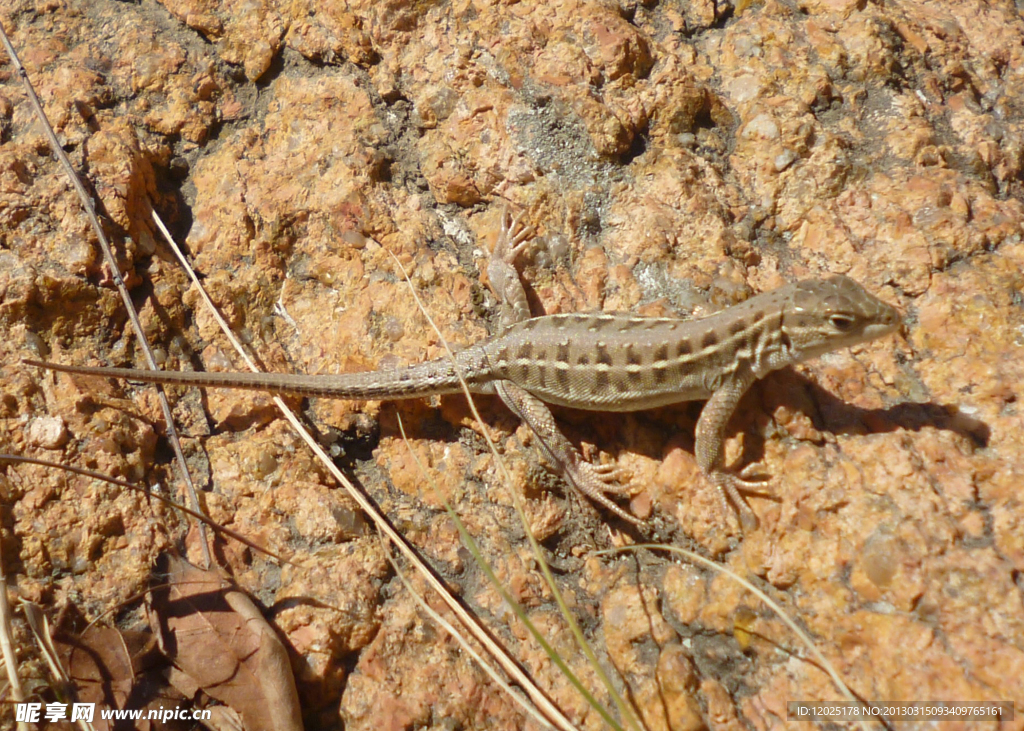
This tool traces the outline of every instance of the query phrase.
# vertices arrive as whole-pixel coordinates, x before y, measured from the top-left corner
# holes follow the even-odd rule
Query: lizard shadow
[[[900,430],[916,432],[928,427],[951,432],[970,440],[975,448],[987,448],[991,435],[991,429],[986,423],[962,412],[957,404],[948,404],[904,401],[887,407],[870,409],[852,405],[812,381],[808,381],[807,388],[818,407],[815,422],[815,427],[837,434],[885,433]]]
[[[814,431],[804,435],[792,430],[790,438],[822,444],[821,432],[837,435],[862,435],[932,428],[952,432],[964,438],[979,449],[988,445],[991,430],[985,423],[961,412],[956,405],[906,401],[879,408],[863,408],[847,401],[790,367],[776,372],[755,384],[744,396],[728,426],[727,435],[745,433],[741,453],[731,466],[737,468],[758,463],[764,458],[765,436],[780,407],[808,416]],[[671,447],[680,446],[693,453],[695,426],[705,402],[695,401],[632,413],[616,413],[553,407],[556,418],[573,444],[590,443],[616,457],[625,451],[662,461]],[[349,439],[341,461],[348,463],[369,458],[381,438],[402,436],[396,420],[401,415],[408,438],[454,443],[465,439],[472,414],[462,395],[442,396],[438,406],[422,399],[387,403],[382,407],[376,430],[360,439]],[[473,396],[488,427],[514,434],[520,421],[495,396]]]

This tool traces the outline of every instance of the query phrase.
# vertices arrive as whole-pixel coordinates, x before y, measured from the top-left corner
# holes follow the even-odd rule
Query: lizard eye
[[[839,332],[847,332],[853,329],[856,323],[855,317],[843,314],[836,314],[829,317],[831,325]]]

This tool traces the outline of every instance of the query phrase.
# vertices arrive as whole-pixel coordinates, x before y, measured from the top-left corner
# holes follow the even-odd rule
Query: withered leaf
[[[302,731],[301,714],[294,678],[284,644],[250,599],[229,581],[215,572],[202,570],[177,557],[167,555],[164,560],[169,585],[152,589],[149,605],[150,623],[158,637],[163,651],[187,679],[181,678],[174,684],[180,688],[192,684],[236,711],[249,731]]]

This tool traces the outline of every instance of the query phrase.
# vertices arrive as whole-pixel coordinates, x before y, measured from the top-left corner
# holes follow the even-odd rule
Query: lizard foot
[[[545,403],[512,381],[500,380],[495,382],[496,392],[505,404],[530,427],[547,460],[565,479],[575,491],[606,508],[624,520],[640,526],[645,522],[629,513],[610,499],[607,494],[622,494],[626,491],[624,487],[614,483],[622,474],[615,465],[595,465],[584,460],[578,451],[558,429],[553,416]]]
[[[534,233],[533,227],[523,225],[520,215],[513,215],[507,207],[502,214],[501,230],[490,257],[488,267],[488,275],[492,289],[497,297],[501,306],[499,321],[501,330],[512,324],[530,319],[530,310],[527,297],[515,265],[516,258],[529,244]]]
[[[645,521],[627,512],[608,497],[609,494],[621,495],[627,492],[629,486],[618,483],[618,478],[625,476],[625,471],[615,465],[596,465],[581,460],[574,465],[567,475],[569,481],[581,493],[595,502],[603,506],[621,518],[636,525],[642,525]]]
[[[514,265],[516,257],[524,250],[534,234],[534,227],[522,225],[522,214],[514,214],[506,207],[502,215],[501,230],[493,253],[493,257],[499,257],[507,264]]]
[[[628,471],[615,464],[602,464],[586,463],[594,478],[604,484],[602,490],[604,493],[623,494],[627,493],[629,488],[627,483],[630,475]]]
[[[715,486],[721,502],[727,512],[733,512],[739,521],[741,529],[745,533],[751,532],[757,528],[759,524],[758,518],[741,494],[741,492],[758,493],[758,488],[763,486],[763,481],[751,481],[742,479],[729,473],[715,472],[708,476]]]

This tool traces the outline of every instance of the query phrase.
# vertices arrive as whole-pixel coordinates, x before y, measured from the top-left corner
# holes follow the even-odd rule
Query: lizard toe
[[[627,473],[616,464],[594,464],[587,462],[582,462],[579,466],[579,471],[585,475],[585,479],[600,493],[625,494],[629,488],[628,484],[624,484]]]
[[[758,494],[758,488],[763,486],[763,482],[755,482],[743,480],[731,474],[718,472],[708,476],[715,487],[725,510],[734,513],[739,522],[743,532],[748,533],[756,529],[759,524],[758,518],[741,494],[741,492]]]

